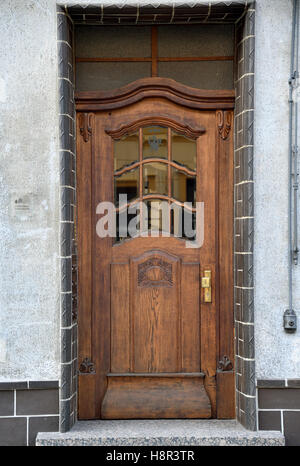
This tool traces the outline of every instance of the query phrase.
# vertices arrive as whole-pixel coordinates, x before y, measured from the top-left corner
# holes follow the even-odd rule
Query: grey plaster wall
[[[56,17],[55,2],[46,0],[7,0],[1,3],[0,28],[0,200],[0,380],[22,380],[59,379],[59,289],[60,285],[59,254],[59,172],[58,129]]]
[[[283,311],[288,307],[288,187],[288,83],[290,71],[290,58],[292,15],[292,0],[257,0],[256,23],[255,130],[254,167],[255,191],[255,231],[254,258],[255,280],[254,284],[255,296],[255,325],[256,369],[258,378],[294,378],[300,376],[300,329],[294,334],[285,334],[282,324]],[[300,319],[300,265],[294,268],[294,307]]]
[[[55,0],[6,0],[2,6],[0,21],[1,61],[0,78],[0,320],[0,380],[59,378],[59,302],[60,280],[59,257],[59,169],[56,19]],[[282,316],[288,301],[287,272],[287,210],[288,88],[292,0],[257,0],[256,28],[255,131],[255,329],[257,377],[262,378],[300,378],[300,331],[293,335],[285,334],[282,327]],[[299,314],[300,292],[300,266],[295,272],[295,309]],[[106,2],[77,0],[76,4],[109,4]],[[63,4],[70,5],[76,2],[65,0]]]

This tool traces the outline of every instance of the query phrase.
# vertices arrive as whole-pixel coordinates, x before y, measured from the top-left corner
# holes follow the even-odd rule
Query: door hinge
[[[217,369],[222,372],[230,371],[233,369],[233,365],[229,358],[225,355],[224,355],[222,359],[218,362]]]
[[[96,373],[94,364],[91,360],[90,358],[86,357],[81,363],[79,366],[79,373],[82,374],[94,374]]]

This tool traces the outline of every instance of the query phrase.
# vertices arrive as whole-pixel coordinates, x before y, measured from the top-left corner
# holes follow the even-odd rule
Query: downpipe
[[[299,0],[293,0],[293,20],[292,31],[291,54],[291,63],[289,85],[289,152],[288,175],[289,182],[288,205],[288,276],[289,306],[284,315],[284,329],[288,332],[295,332],[297,328],[297,318],[293,306],[293,266],[298,264],[299,249],[298,248],[298,190],[299,186],[298,181],[298,103],[294,101],[294,91],[296,88],[299,75],[298,66],[299,44]]]

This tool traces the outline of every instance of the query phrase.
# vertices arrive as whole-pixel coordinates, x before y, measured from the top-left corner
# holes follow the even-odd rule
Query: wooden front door
[[[232,278],[232,133],[231,129],[233,98],[232,92],[196,91],[166,79],[152,78],[136,82],[117,92],[105,93],[82,93],[77,96],[77,196],[79,375],[79,419],[194,418],[234,418]],[[105,224],[110,207],[102,202],[114,203],[115,233],[112,238],[114,223]],[[203,241],[190,248],[196,230],[203,232]],[[168,209],[161,213],[162,202]],[[119,195],[127,196],[121,204]]]

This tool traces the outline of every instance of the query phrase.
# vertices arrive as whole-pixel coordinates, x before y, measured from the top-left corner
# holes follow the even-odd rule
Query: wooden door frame
[[[167,99],[175,103],[194,109],[216,111],[216,153],[218,162],[216,170],[217,193],[217,210],[216,214],[217,228],[218,281],[219,286],[216,292],[219,313],[217,325],[218,343],[217,399],[217,419],[235,418],[234,348],[234,317],[233,294],[233,150],[233,113],[235,92],[231,90],[204,90],[194,89],[167,78],[144,78],[114,91],[100,91],[80,92],[76,93],[76,109],[79,114],[77,130],[77,151],[81,151],[83,143],[85,152],[89,152],[91,157],[94,149],[93,136],[90,122],[94,112],[103,110],[107,111],[127,106],[149,97],[158,97]],[[93,365],[90,354],[81,355],[79,351],[81,361],[85,359],[86,365],[80,365],[79,378],[79,401],[80,399],[80,378],[91,376],[96,369]],[[78,310],[79,342],[80,346],[80,330],[82,319],[80,282],[78,292]]]

